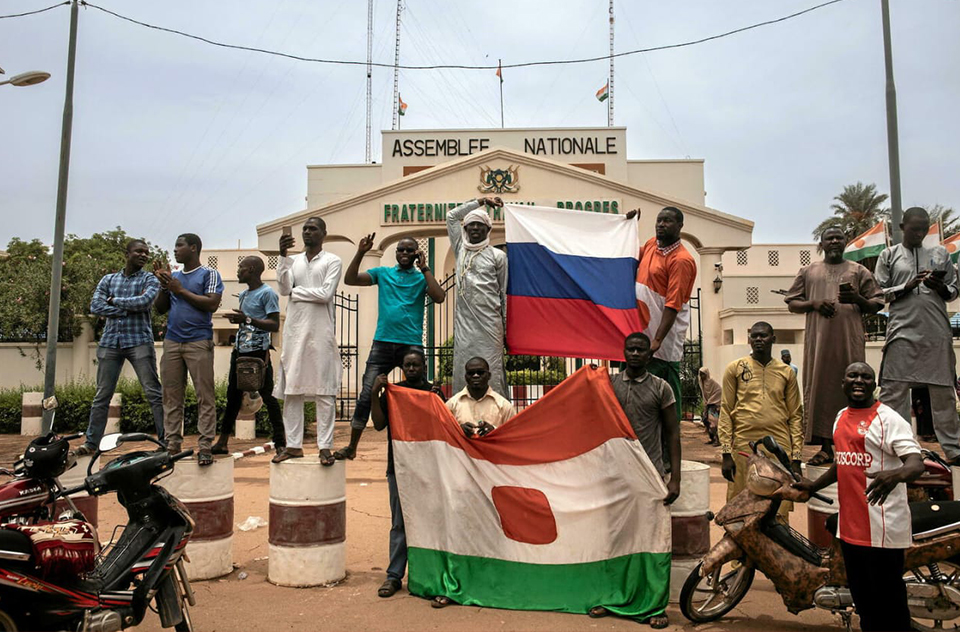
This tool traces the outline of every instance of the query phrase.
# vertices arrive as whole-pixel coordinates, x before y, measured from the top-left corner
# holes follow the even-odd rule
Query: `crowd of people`
[[[323,249],[327,229],[323,218],[311,217],[303,223],[301,252],[290,256],[298,241],[286,229],[280,239],[277,286],[288,299],[278,367],[271,367],[271,334],[280,331],[279,295],[262,280],[263,260],[250,256],[239,263],[240,307],[226,316],[238,329],[231,357],[226,406],[216,442],[212,315],[219,308],[224,285],[217,271],[200,265],[201,239],[192,233],[179,236],[173,249],[178,271],[159,261],[148,271],[148,245],[136,239],[127,244],[125,268],[100,280],[90,310],[107,321],[98,348],[97,388],[82,452],[93,452],[104,431],[107,409],[125,359],[131,363],[151,405],[157,433],[172,453],[181,450],[186,376],[191,375],[198,401],[198,464],[210,465],[215,454],[225,454],[245,392],[258,391],[271,421],[277,463],[303,457],[304,405],[315,403],[318,456],[323,467],[354,458],[369,418],[377,430],[389,429],[387,375],[399,367],[405,378],[394,386],[444,393],[428,380],[423,345],[424,301],[443,302],[445,295],[413,238],[396,244],[396,265],[360,270],[364,255],[374,247],[375,233],[362,238],[345,272],[339,257]],[[708,442],[719,447],[730,499],[745,487],[748,444],[770,434],[786,449],[799,476],[803,444],[820,446],[810,465],[832,466],[820,481],[800,483],[812,492],[838,479],[842,489],[865,483],[848,455],[851,450],[888,451],[905,465],[880,472],[861,494],[884,492],[878,502],[907,502],[891,490],[914,474],[918,449],[909,425],[912,388],[927,388],[934,430],[947,459],[960,466],[960,424],[955,407],[955,364],[946,304],[958,294],[957,272],[943,246],[923,247],[931,219],[923,209],[911,208],[903,216],[903,243],[883,251],[874,271],[842,258],[847,238],[839,228],[828,228],[819,240],[824,259],[801,269],[784,299],[791,312],[806,315],[802,376],[787,351],[774,358],[775,328],[758,321],[749,330],[750,354],[727,365],[718,383],[705,367],[698,372]],[[643,331],[625,336],[623,370],[610,376],[610,385],[643,450],[666,483],[668,505],[680,495],[681,358],[690,318],[689,302],[697,276],[696,262],[681,242],[683,212],[668,206],[656,216],[656,233],[640,249],[636,285],[637,305]],[[455,258],[457,293],[454,328],[453,394],[445,403],[467,437],[482,437],[514,417],[505,377],[507,254],[490,245],[491,219],[486,209],[503,206],[501,199],[489,196],[465,203],[447,214],[447,230]],[[378,287],[378,320],[351,423],[350,443],[333,452],[333,424],[342,371],[336,336],[334,300],[342,273],[345,285]],[[400,589],[406,566],[406,543],[392,451],[388,446],[387,475],[391,513],[390,560],[379,595],[388,598]],[[841,510],[840,535],[849,567],[893,563],[886,550],[902,550],[909,539],[863,540]],[[890,314],[879,379],[879,402],[874,399],[875,375],[866,363],[862,316],[885,308]],[[151,309],[168,315],[158,376],[151,324]],[[850,424],[888,430],[851,435]],[[654,628],[668,625],[665,615],[648,620]],[[892,577],[884,595],[899,595]],[[451,602],[441,595],[432,604],[441,608]],[[784,518],[791,508],[784,502],[779,509]],[[598,606],[590,616],[609,614]],[[864,447],[878,433],[878,445]],[[867,599],[859,588],[854,599]]]

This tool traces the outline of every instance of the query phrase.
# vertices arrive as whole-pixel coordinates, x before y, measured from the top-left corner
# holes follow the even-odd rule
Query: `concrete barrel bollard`
[[[197,464],[196,457],[191,457],[177,462],[171,475],[161,480],[160,484],[187,506],[196,524],[193,534],[187,548],[189,560],[186,564],[187,575],[192,580],[210,579],[229,574],[233,569],[232,551],[234,514],[234,459],[230,457],[216,459],[213,465],[201,467]]]
[[[251,440],[256,438],[256,421],[255,414],[240,414],[236,421],[235,438],[239,440]]]
[[[819,491],[820,494],[833,500],[833,505],[812,497],[807,503],[807,536],[810,541],[819,547],[828,548],[832,546],[834,537],[827,530],[825,524],[827,518],[832,515],[838,513],[839,507],[837,484],[835,483]],[[822,466],[814,466],[803,464],[804,475],[807,479],[815,481],[830,468],[830,465]]]
[[[710,548],[710,521],[709,512],[710,490],[710,466],[699,462],[683,460],[681,464],[681,486],[680,495],[671,506],[672,538],[673,542],[670,591],[670,602],[679,601],[679,593],[687,577]]]
[[[315,455],[271,465],[270,483],[268,580],[280,586],[304,587],[322,585],[341,580],[345,575],[345,530],[346,514],[344,461],[338,461],[331,467],[320,466],[318,456]]]
[[[37,436],[41,434],[42,422],[42,406],[43,394],[40,392],[22,392],[21,436]]]
[[[85,492],[81,492],[70,496],[78,511],[82,512],[87,521],[98,527],[98,515],[99,501],[97,496],[92,496]],[[74,487],[82,484],[87,474],[87,469],[93,455],[77,456],[77,464],[58,478],[64,488]],[[69,509],[69,504],[64,500],[58,500],[56,504],[57,515]],[[99,457],[92,469],[93,474],[100,470]]]
[[[107,420],[104,432],[104,434],[120,433],[121,406],[122,404],[122,395],[116,392],[111,398],[109,405]]]
[[[955,467],[951,467],[952,479],[953,500],[960,500],[960,467],[953,466]]]

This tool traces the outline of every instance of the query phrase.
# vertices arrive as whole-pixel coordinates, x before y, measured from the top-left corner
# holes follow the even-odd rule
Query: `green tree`
[[[834,202],[830,207],[834,215],[823,221],[814,229],[813,234],[815,240],[819,241],[822,234],[827,228],[838,227],[842,229],[848,241],[868,230],[882,220],[889,218],[889,209],[882,206],[888,198],[887,194],[878,193],[875,184],[864,185],[861,181],[853,185],[847,185],[840,194],[834,197]]]

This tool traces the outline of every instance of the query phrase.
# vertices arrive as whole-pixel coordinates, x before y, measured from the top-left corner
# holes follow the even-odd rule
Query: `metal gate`
[[[683,418],[692,420],[695,415],[699,415],[701,411],[701,396],[699,388],[698,373],[702,365],[702,336],[700,310],[700,301],[701,291],[698,287],[695,295],[691,297],[689,304],[690,316],[690,324],[683,347],[683,355],[680,367],[681,389],[681,401]]]
[[[335,312],[339,351],[343,368],[341,384],[337,400],[337,421],[350,421],[352,416],[360,385],[359,376],[358,321],[359,295],[338,293],[335,298]]]

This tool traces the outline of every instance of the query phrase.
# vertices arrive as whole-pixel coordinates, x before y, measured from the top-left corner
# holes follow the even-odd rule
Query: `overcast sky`
[[[83,235],[117,226],[168,247],[180,232],[198,232],[208,247],[256,246],[255,224],[304,208],[307,164],[354,163],[364,160],[364,68],[299,62],[213,46],[141,27],[89,8],[81,9],[67,231]],[[708,206],[756,221],[754,243],[808,241],[813,227],[829,213],[830,199],[851,182],[873,182],[888,193],[882,36],[879,0],[846,0],[798,18],[698,46],[617,59],[615,124],[627,127],[629,159],[704,158]],[[54,74],[46,83],[26,88],[0,87],[0,209],[0,248],[15,236],[52,242],[69,17],[66,5],[38,16],[0,20],[0,64],[10,75],[37,68]],[[892,0],[892,16],[904,206],[942,204],[960,209],[960,2],[953,0]],[[415,64],[516,62],[606,55],[608,48],[607,0],[407,0],[401,35],[401,63]],[[169,0],[147,3],[92,0],[128,17],[222,41],[315,57],[365,60],[367,3],[360,0]],[[619,1],[615,49],[623,51],[701,38],[814,6],[818,0],[687,0],[683,2]],[[503,71],[506,127],[605,126],[607,109],[593,95],[606,81],[607,62]],[[401,71],[401,95],[409,106],[403,128],[499,127],[497,79],[491,71],[423,71]],[[392,69],[374,69],[374,160],[380,160],[379,133],[391,126]],[[393,63],[395,1],[375,0],[374,60]],[[0,15],[43,8],[55,0],[3,0]]]

